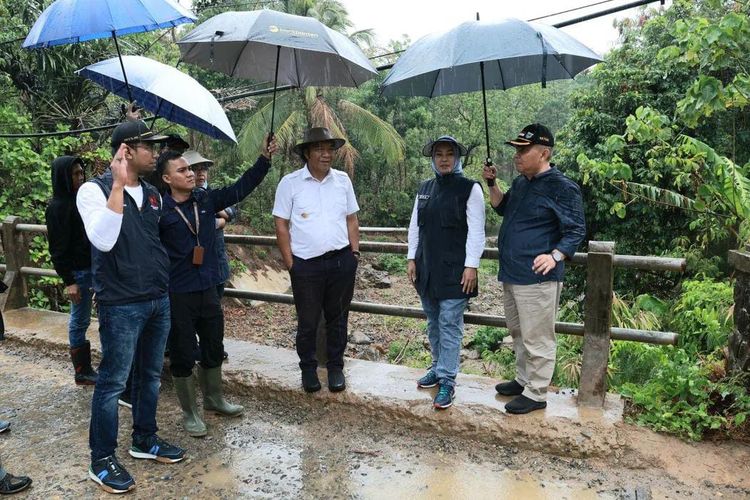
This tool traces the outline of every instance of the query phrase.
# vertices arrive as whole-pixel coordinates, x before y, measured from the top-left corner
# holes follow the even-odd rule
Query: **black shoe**
[[[101,486],[105,491],[115,494],[124,493],[135,488],[135,483],[133,479],[126,469],[121,466],[114,455],[109,456],[91,463],[89,470],[89,478]]]
[[[339,369],[328,370],[328,387],[331,392],[340,392],[346,389],[345,377],[343,371]]]
[[[4,478],[0,482],[0,494],[7,495],[17,493],[26,489],[32,484],[32,480],[28,477],[24,476],[15,476],[9,473],[6,473]]]
[[[498,394],[506,396],[517,396],[522,394],[524,387],[515,380],[508,382],[498,383],[495,387]]]
[[[142,459],[149,459],[164,463],[177,463],[185,458],[185,450],[177,446],[171,444],[163,440],[155,435],[153,435],[146,439],[138,442],[134,439],[129,453],[132,457]]]
[[[302,383],[304,391],[310,393],[319,391],[321,389],[321,385],[316,370],[303,370],[302,373]]]
[[[523,395],[519,395],[504,406],[507,412],[513,414],[525,414],[537,410],[546,408],[547,404],[546,402],[537,402]]]

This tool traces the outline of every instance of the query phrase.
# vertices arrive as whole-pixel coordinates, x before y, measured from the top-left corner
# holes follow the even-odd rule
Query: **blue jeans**
[[[464,328],[464,321],[463,316],[468,299],[464,298],[458,299],[448,299],[438,300],[420,296],[422,303],[423,309],[427,317],[427,333],[431,348],[432,360],[431,370],[435,373],[441,383],[451,386],[455,386],[460,362],[460,353]]]
[[[117,399],[125,388],[130,371],[133,365],[132,394],[133,440],[141,440],[157,433],[156,414],[164,351],[170,328],[170,299],[166,296],[158,299],[122,305],[99,305],[100,338],[102,349],[102,358],[92,400],[92,406],[89,439],[92,462],[115,453],[119,423]]]
[[[92,294],[92,280],[93,276],[90,268],[85,270],[73,271],[75,282],[79,287],[81,299],[78,304],[71,303],[69,325],[69,343],[71,350],[80,347],[86,342],[86,333],[91,320]]]

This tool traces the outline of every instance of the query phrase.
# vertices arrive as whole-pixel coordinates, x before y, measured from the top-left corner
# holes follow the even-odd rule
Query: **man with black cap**
[[[304,139],[293,150],[306,162],[302,168],[285,176],[277,187],[273,211],[278,245],[285,265],[290,274],[298,321],[296,344],[302,375],[302,385],[306,392],[317,392],[321,387],[317,374],[316,335],[321,310],[325,318],[327,337],[327,365],[329,390],[335,392],[345,390],[344,357],[347,341],[348,315],[359,257],[359,228],[357,214],[359,209],[351,181],[346,173],[331,168],[337,150],[345,144],[345,140],[333,137],[328,128],[317,127],[306,130]]]
[[[546,126],[537,123],[525,127],[515,138],[505,143],[516,148],[514,159],[515,166],[520,175],[514,179],[509,190],[503,193],[496,184],[496,168],[485,164],[483,176],[489,187],[491,205],[503,219],[498,239],[500,267],[499,278],[503,287],[505,312],[508,328],[513,338],[516,357],[516,376],[514,380],[498,384],[495,388],[500,395],[516,397],[504,406],[508,413],[523,414],[546,407],[546,392],[555,368],[556,342],[554,327],[564,273],[564,262],[572,257],[585,236],[586,231],[580,187],[558,170],[551,160],[554,136]]]
[[[427,333],[431,348],[432,364],[427,373],[416,382],[419,389],[440,386],[433,402],[434,409],[445,409],[452,405],[459,366],[464,328],[464,314],[469,298],[477,296],[477,271],[484,248],[485,205],[480,184],[463,176],[461,157],[467,154],[467,149],[451,136],[442,136],[424,146],[423,155],[430,157],[434,177],[421,183],[416,196],[408,232],[408,261],[407,274],[418,291],[427,320]]]
[[[90,478],[109,493],[122,493],[135,488],[135,482],[116,457],[118,425],[118,397],[124,388],[132,365],[133,369],[132,411],[133,424],[131,456],[167,463],[182,461],[185,450],[168,443],[157,436],[156,413],[164,350],[170,328],[170,308],[168,295],[169,259],[159,239],[159,222],[162,212],[161,197],[155,188],[140,178],[155,169],[157,145],[164,137],[152,133],[143,121],[127,121],[117,126],[113,132],[111,143],[113,158],[109,170],[102,175],[83,184],[77,194],[77,205],[92,247],[93,288],[97,298],[102,359],[93,396],[89,438],[91,453]]]

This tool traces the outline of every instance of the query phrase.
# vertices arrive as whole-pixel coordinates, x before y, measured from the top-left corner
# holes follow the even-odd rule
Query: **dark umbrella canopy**
[[[226,12],[213,17],[198,26],[178,42],[183,61],[191,63],[235,77],[266,81],[275,81],[276,60],[278,55],[278,84],[300,87],[311,86],[338,86],[357,87],[366,81],[377,76],[377,72],[359,48],[342,34],[332,30],[313,18],[292,15],[271,10],[261,10],[249,12]]]
[[[488,89],[506,89],[526,84],[573,78],[577,74],[588,67],[601,61],[599,56],[577,40],[556,28],[550,26],[513,19],[507,19],[499,22],[477,21],[466,22],[446,32],[427,35],[410,46],[399,58],[382,84],[383,95],[436,96]],[[483,86],[480,63],[484,63],[484,82]]]
[[[547,81],[572,78],[584,69],[601,61],[600,57],[590,49],[562,31],[550,26],[513,19],[496,22],[479,21],[477,14],[477,21],[465,22],[446,32],[427,35],[413,44],[400,56],[381,86],[383,94],[387,96],[403,95],[431,97],[482,90],[487,160],[491,165],[490,146],[485,89],[506,89],[530,83],[540,83],[545,87]]]

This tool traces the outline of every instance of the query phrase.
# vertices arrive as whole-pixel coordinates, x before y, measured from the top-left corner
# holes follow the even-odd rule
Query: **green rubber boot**
[[[204,437],[207,433],[207,429],[205,424],[201,418],[196,403],[196,390],[194,380],[192,376],[184,377],[176,377],[172,377],[174,387],[181,407],[183,412],[182,423],[183,427],[188,434],[193,437]]]
[[[240,405],[235,405],[228,402],[224,399],[222,392],[222,381],[221,366],[215,368],[205,369],[199,366],[197,366],[198,376],[204,398],[204,410],[214,412],[221,415],[233,417],[240,416],[244,411],[244,407]]]

